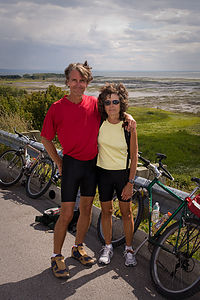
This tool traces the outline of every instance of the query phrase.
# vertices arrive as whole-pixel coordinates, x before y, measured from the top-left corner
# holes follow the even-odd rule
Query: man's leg
[[[51,258],[51,266],[54,276],[58,278],[67,278],[69,277],[69,273],[68,269],[65,264],[64,258],[61,253],[62,248],[65,238],[68,226],[73,216],[74,207],[75,203],[73,202],[61,202],[61,210],[59,218],[57,222],[56,223],[54,231],[54,253]]]
[[[79,208],[80,212],[79,218],[77,224],[77,230],[76,234],[75,245],[77,245],[83,243],[84,239],[89,227],[91,221],[91,217],[92,207],[94,197],[90,197],[82,196],[80,198],[80,204]]]
[[[77,225],[77,231],[76,235],[75,244],[72,248],[72,257],[76,259],[86,266],[90,266],[94,264],[94,259],[87,255],[87,254],[84,249],[83,244],[84,239],[87,232],[90,224],[91,218],[92,205],[94,197],[93,196],[91,197],[81,196],[80,201],[80,205],[79,210],[80,208],[80,214]]]
[[[75,202],[61,202],[61,210],[60,215],[57,222],[56,223],[54,231],[54,253],[57,254],[61,254],[62,247],[64,242],[67,231],[68,226],[73,217]]]

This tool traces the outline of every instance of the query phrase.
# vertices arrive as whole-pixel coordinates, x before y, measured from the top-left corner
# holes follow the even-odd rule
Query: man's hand
[[[130,114],[125,113],[125,118],[126,122],[128,122],[127,126],[126,127],[127,131],[131,131],[131,129],[136,130],[136,122]]]
[[[53,142],[49,140],[48,140],[44,137],[42,137],[41,141],[43,144],[48,154],[55,163],[57,165],[58,169],[60,175],[62,175],[62,159],[58,154],[55,146]]]
[[[59,174],[61,177],[62,175],[62,160],[63,159],[59,158],[56,163],[58,168]]]

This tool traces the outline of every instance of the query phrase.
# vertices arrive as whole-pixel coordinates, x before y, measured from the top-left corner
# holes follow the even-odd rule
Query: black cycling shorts
[[[61,202],[75,202],[79,187],[80,187],[81,196],[91,196],[91,197],[95,196],[96,190],[96,158],[92,160],[86,161],[81,161],[73,158],[67,155],[64,155],[63,158],[62,176],[61,183]]]
[[[121,194],[124,187],[127,183],[129,179],[129,170],[123,169],[125,170],[108,170],[97,167],[97,181],[100,201],[103,202],[111,201],[113,197],[114,192],[115,190],[119,201],[127,202],[131,200],[122,200],[121,198]]]

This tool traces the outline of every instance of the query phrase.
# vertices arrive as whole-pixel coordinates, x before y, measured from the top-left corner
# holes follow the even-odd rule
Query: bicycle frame
[[[159,234],[164,231],[167,226],[175,217],[182,209],[182,214],[179,220],[179,228],[181,229],[182,226],[184,221],[184,216],[187,216],[188,209],[187,208],[187,201],[176,194],[166,186],[163,183],[162,184],[156,176],[148,185],[148,186],[143,187],[148,191],[149,197],[148,196],[149,206],[149,221],[148,219],[149,226],[148,235],[144,240],[135,250],[135,255],[146,242],[147,241],[154,245],[157,245],[163,248],[158,242],[157,238],[161,235]],[[169,194],[182,203],[178,206],[178,207],[172,214],[157,231],[153,236],[152,233],[152,220],[151,222],[153,197],[152,189],[155,184],[159,186]],[[198,187],[197,186],[189,196],[190,197],[200,188]],[[179,236],[177,239],[176,248],[178,242]],[[168,251],[167,249],[164,250]]]
[[[23,166],[24,171],[24,175],[29,175],[29,172],[37,163],[43,156],[43,155],[42,151],[41,151],[27,143],[27,144],[23,146],[25,147],[20,147],[18,151],[16,152],[18,152],[24,156],[24,168]],[[28,148],[34,151],[35,152],[39,153],[38,154],[34,159],[35,160],[31,161],[30,165],[27,165],[27,157],[26,159],[28,152]]]
[[[162,183],[160,182],[158,178],[154,178],[153,180],[146,188],[149,194],[149,241],[154,243],[155,241],[155,240],[166,227],[170,222],[173,218],[174,219],[177,214],[184,208],[188,209],[187,208],[187,202],[182,198],[176,194],[166,186]],[[162,188],[165,191],[179,201],[181,201],[181,203],[179,206],[172,214],[169,218],[169,219],[164,222],[164,223],[152,237],[152,222],[151,218],[152,214],[153,200],[152,189],[155,184],[156,184]],[[182,216],[180,219],[181,221],[184,214],[185,216],[185,210],[183,210]]]
[[[32,169],[33,166],[37,164],[36,163],[40,160],[43,155],[43,153],[39,150],[29,144],[27,144],[24,148],[25,164],[25,171],[26,169],[28,170]],[[28,148],[38,153],[38,154],[35,158],[31,163],[30,166],[27,166],[26,163],[26,157],[28,153]]]

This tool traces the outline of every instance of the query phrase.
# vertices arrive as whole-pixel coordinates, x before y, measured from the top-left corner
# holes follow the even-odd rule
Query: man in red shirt
[[[51,265],[53,273],[56,277],[65,278],[69,277],[69,272],[66,266],[61,252],[68,226],[73,216],[76,197],[79,187],[81,192],[80,205],[80,214],[77,225],[77,231],[75,240],[75,244],[72,248],[72,257],[78,260],[84,265],[89,266],[94,263],[94,259],[88,256],[83,247],[84,238],[90,224],[92,204],[96,191],[96,174],[95,170],[97,150],[97,139],[100,123],[100,114],[98,113],[97,100],[95,97],[83,95],[89,83],[93,79],[90,66],[86,62],[83,64],[77,63],[71,64],[65,69],[66,83],[70,90],[69,95],[52,104],[45,118],[41,134],[43,143],[48,153],[58,167],[59,172],[62,176],[61,185],[61,209],[60,216],[56,224],[54,231],[54,252],[51,258]],[[56,134],[57,134],[63,150],[63,159],[60,158],[52,141]],[[129,119],[133,120],[130,115]]]

